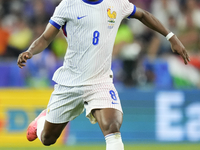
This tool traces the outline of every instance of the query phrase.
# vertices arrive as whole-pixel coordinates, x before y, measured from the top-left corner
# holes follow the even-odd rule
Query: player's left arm
[[[161,34],[166,37],[170,32],[167,28],[165,28],[163,24],[154,16],[150,13],[142,9],[137,7],[136,11],[134,15],[130,16],[130,18],[135,18],[142,22],[145,25],[155,31]],[[190,62],[189,56],[185,48],[176,35],[173,35],[169,40],[171,44],[172,51],[178,53],[183,59],[185,64],[188,64],[189,60]]]

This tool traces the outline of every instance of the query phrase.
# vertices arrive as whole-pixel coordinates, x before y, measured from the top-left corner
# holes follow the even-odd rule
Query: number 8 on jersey
[[[94,31],[93,36],[93,45],[97,45],[99,43],[99,39],[100,33],[98,31]]]

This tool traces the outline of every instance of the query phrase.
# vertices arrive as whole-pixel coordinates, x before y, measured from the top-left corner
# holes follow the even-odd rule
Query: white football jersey
[[[60,4],[56,8],[54,13],[49,22],[58,29],[62,28],[67,40],[68,44],[67,52],[65,54],[63,66],[58,69],[54,74],[53,79],[56,83],[63,85],[70,86],[88,85],[108,82],[112,82],[114,80],[112,78],[113,74],[111,70],[112,52],[115,39],[119,26],[122,20],[135,13],[136,9],[135,5],[134,5],[127,0],[99,0],[95,2],[91,2],[87,0],[62,0]]]

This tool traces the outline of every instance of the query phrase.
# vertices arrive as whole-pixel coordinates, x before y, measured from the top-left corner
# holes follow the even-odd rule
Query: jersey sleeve
[[[65,26],[65,24],[67,20],[67,13],[68,15],[67,8],[67,2],[66,0],[62,0],[58,6],[56,8],[53,15],[49,21],[50,25],[51,24],[58,29],[60,29],[64,24]]]
[[[136,6],[128,1],[129,0],[122,0],[122,6],[123,6],[122,10],[122,14],[123,18],[130,18],[130,16],[134,15],[136,11]]]

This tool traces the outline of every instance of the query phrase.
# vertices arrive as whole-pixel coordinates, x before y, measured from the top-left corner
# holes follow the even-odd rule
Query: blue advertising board
[[[123,123],[121,128],[121,132],[124,142],[185,142],[183,141],[192,142],[200,142],[200,90],[184,91],[159,91],[155,90],[151,91],[135,90],[126,90],[126,92],[119,92],[120,97],[124,113]],[[66,143],[70,144],[82,142],[104,142],[104,137],[99,128],[98,124],[94,125],[90,124],[89,120],[85,118],[85,114],[83,114],[77,118],[70,123],[70,127],[68,139]]]
[[[122,138],[125,143],[128,142],[132,143],[135,142],[200,142],[200,90],[194,90],[183,91],[175,90],[143,90],[129,89],[131,90],[121,91],[119,89],[119,94],[121,101],[124,114],[123,119],[123,123],[121,129]],[[25,136],[28,125],[46,106],[51,93],[53,89],[40,90],[30,89],[0,89],[0,146],[8,146],[13,145],[17,146],[30,145]],[[66,129],[65,129],[56,144],[64,145],[85,144],[105,143],[104,137],[100,129],[98,124],[93,125],[85,116],[85,112],[69,123]],[[37,139],[34,145],[38,146],[42,145],[40,141]],[[11,140],[16,139],[18,140]]]

